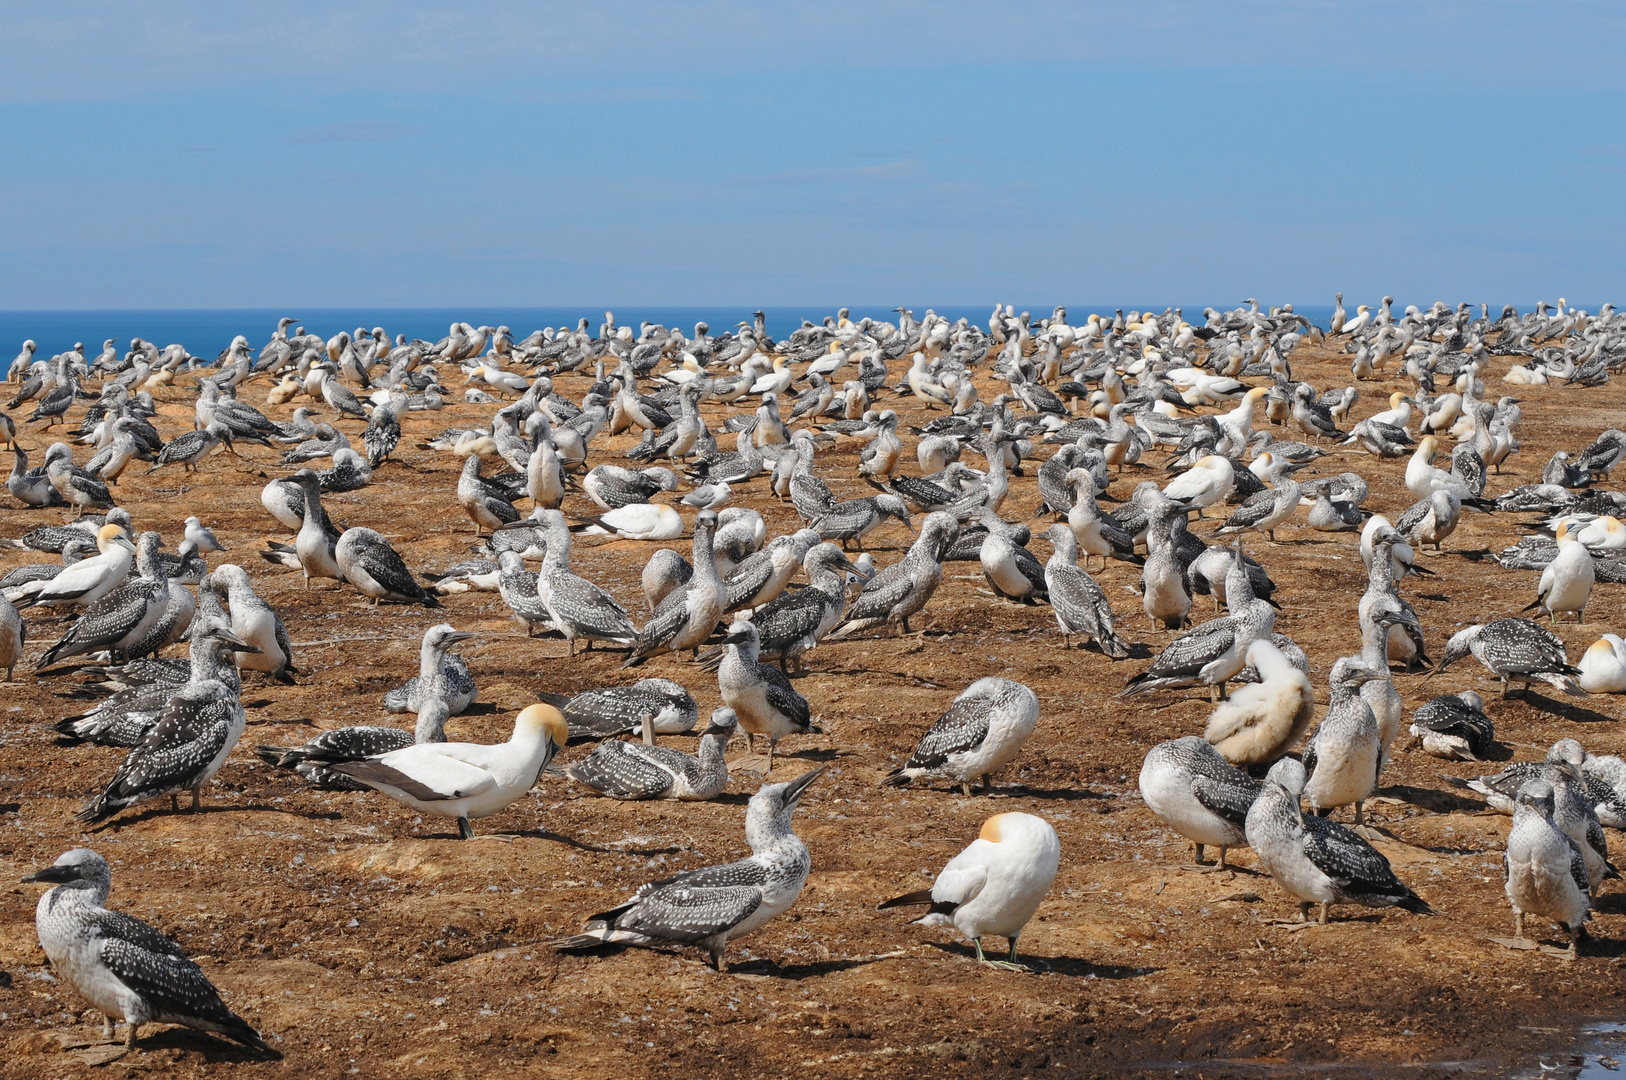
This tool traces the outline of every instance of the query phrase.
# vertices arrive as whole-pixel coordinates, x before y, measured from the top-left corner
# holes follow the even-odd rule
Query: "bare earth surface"
[[[184,516],[201,514],[246,569],[287,622],[303,674],[296,688],[244,678],[249,732],[195,814],[153,803],[87,835],[72,815],[111,775],[124,751],[61,745],[48,725],[80,707],[65,695],[75,680],[24,673],[0,697],[0,1078],[93,1074],[94,1062],[126,1075],[601,1076],[919,1076],[935,1070],[1011,1073],[1255,1076],[1342,1061],[1357,1075],[1507,1074],[1564,1045],[1582,1021],[1621,1013],[1626,889],[1608,882],[1583,957],[1574,964],[1486,940],[1513,932],[1499,862],[1509,822],[1440,779],[1497,770],[1399,751],[1369,809],[1397,872],[1441,912],[1435,917],[1344,907],[1331,925],[1295,932],[1270,924],[1297,910],[1242,850],[1234,873],[1187,873],[1191,847],[1152,817],[1134,789],[1142,757],[1155,742],[1202,731],[1209,707],[1202,692],[1113,700],[1146,659],[1111,662],[1093,649],[1065,651],[1050,612],[992,598],[976,563],[952,563],[918,636],[834,642],[816,650],[799,685],[828,734],[787,739],[775,780],[830,762],[795,818],[815,868],[795,909],[730,949],[731,971],[719,976],[686,950],[558,956],[546,946],[650,879],[743,855],[744,778],[714,804],[617,804],[556,775],[478,831],[514,837],[460,843],[446,821],[417,819],[379,795],[317,792],[255,761],[248,744],[301,742],[320,728],[383,721],[381,694],[416,671],[420,632],[443,618],[481,635],[464,645],[483,703],[448,727],[452,739],[499,742],[540,689],[562,693],[660,675],[688,685],[706,715],[718,702],[715,678],[670,655],[625,673],[615,652],[566,658],[562,639],[526,639],[493,592],[448,597],[445,612],[369,603],[352,589],[303,580],[258,558],[263,540],[288,538],[257,502],[265,479],[288,472],[265,447],[245,446],[244,457],[214,456],[196,476],[171,469],[120,486],[137,525],[178,542]],[[286,1054],[282,1063],[256,1062],[220,1041],[155,1025],[132,1055],[102,1045],[80,998],[47,974],[31,921],[40,886],[10,883],[82,843],[114,863],[113,905],[177,937],[240,1012]],[[951,932],[917,927],[876,903],[919,887],[997,811],[1039,813],[1062,837],[1062,872],[1020,944],[1035,974],[982,968]],[[325,499],[334,520],[386,533],[415,570],[441,568],[466,555],[474,530],[453,497],[460,462],[415,446],[451,423],[484,423],[491,406],[410,415],[401,449],[367,490]],[[1035,689],[1044,708],[1038,730],[990,795],[877,787],[959,690],[987,674],[1018,679]],[[1354,611],[1365,581],[1354,533],[1323,534],[1298,525],[1248,543],[1280,586],[1278,627],[1307,649],[1321,700],[1331,664],[1360,646]],[[1488,557],[1519,536],[1516,517],[1469,515],[1442,555],[1422,558],[1439,576],[1406,581],[1436,659],[1459,624],[1515,613],[1533,598],[1536,573],[1504,570]],[[1436,679],[1396,674],[1408,713],[1434,694],[1473,688],[1485,695],[1507,758],[1533,759],[1564,735],[1597,752],[1626,753],[1613,698],[1499,700],[1498,687],[1471,658]],[[1491,484],[1492,495],[1534,478],[1554,448],[1579,449],[1618,418],[1626,393],[1619,382],[1599,389],[1524,388],[1523,452]],[[638,571],[657,544],[579,539],[574,564],[643,617]],[[1373,481],[1369,508],[1395,516],[1411,502],[1401,483],[1404,464],[1353,453],[1327,458],[1298,478],[1357,469]],[[1135,568],[1116,562],[1102,576],[1125,638],[1161,648],[1131,591]],[[1623,619],[1620,587],[1600,584],[1583,627],[1558,625],[1572,658]],[[848,439],[818,461],[840,496],[870,493],[856,478],[858,443]],[[1294,374],[1321,387],[1348,383],[1347,361],[1301,347]],[[778,534],[799,524],[761,478],[744,495]],[[190,395],[170,389],[159,426],[167,435],[190,426]],[[60,513],[27,511],[0,507],[0,536],[14,537]],[[1014,482],[1004,515],[1018,518],[1039,504],[1031,468]],[[910,536],[894,522],[870,536],[879,564],[898,558]],[[1364,383],[1357,417],[1383,408],[1395,383]],[[66,625],[29,613],[36,654]],[[625,435],[599,445],[590,463],[617,458],[633,440]],[[885,397],[909,424],[928,416],[914,399]],[[1113,483],[1114,496],[1161,472],[1143,465]],[[557,389],[578,398],[586,382],[566,375]],[[13,551],[0,568],[39,560]],[[263,382],[242,395],[261,405]]]

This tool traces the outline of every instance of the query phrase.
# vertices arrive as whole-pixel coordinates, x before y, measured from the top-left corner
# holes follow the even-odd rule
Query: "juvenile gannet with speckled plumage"
[[[534,786],[555,753],[569,740],[568,726],[559,711],[549,704],[527,706],[516,718],[513,735],[507,742],[491,745],[468,743],[421,743],[359,761],[334,764],[333,769],[421,813],[456,819],[461,838],[474,839],[470,821],[500,813]]]
[[[962,692],[921,738],[910,758],[883,779],[882,786],[905,786],[922,777],[944,777],[959,785],[968,796],[973,782],[980,781],[986,791],[992,775],[1015,757],[1035,729],[1040,713],[1038,698],[1027,686],[1007,679],[989,677],[978,680]]]
[[[568,775],[593,790],[618,799],[649,799],[708,800],[723,792],[729,776],[723,753],[738,721],[733,710],[725,707],[715,711],[701,736],[697,758],[668,747],[611,739],[599,744],[589,756],[565,768]]]
[[[1510,616],[1487,624],[1474,624],[1456,633],[1449,641],[1445,652],[1432,674],[1436,676],[1457,660],[1472,654],[1503,683],[1503,697],[1508,697],[1512,680],[1522,681],[1526,693],[1532,681],[1540,680],[1572,695],[1582,696],[1586,693],[1573,678],[1581,672],[1568,663],[1563,642],[1549,631],[1528,619]]]
[[[1302,792],[1315,812],[1325,811],[1354,803],[1356,825],[1361,824],[1363,803],[1375,789],[1382,762],[1383,746],[1378,723],[1371,707],[1358,693],[1364,683],[1383,676],[1357,658],[1345,657],[1336,662],[1329,676],[1331,699],[1326,716],[1311,735],[1304,754],[1303,766],[1308,776]]]
[[[1494,745],[1494,728],[1491,718],[1485,713],[1482,696],[1469,689],[1458,694],[1435,697],[1420,707],[1414,715],[1410,731],[1426,752],[1438,757],[1455,760],[1482,760]]]
[[[929,904],[930,910],[914,922],[927,926],[953,926],[975,946],[978,962],[1015,967],[1019,937],[1048,892],[1059,869],[1060,843],[1053,826],[1033,814],[1011,812],[993,816],[983,823],[976,840],[947,863],[929,888],[884,901],[879,909]],[[989,962],[984,956],[980,938],[988,933],[1008,938],[1009,962]]]
[[[1215,869],[1226,869],[1227,848],[1247,846],[1244,824],[1247,812],[1260,789],[1260,783],[1232,765],[1203,737],[1189,736],[1155,745],[1145,758],[1138,782],[1140,792],[1150,810],[1177,832],[1195,843],[1195,865],[1203,866],[1203,846],[1216,846],[1220,852]]]
[[[1261,866],[1300,906],[1300,921],[1307,921],[1311,904],[1320,904],[1320,923],[1325,924],[1331,903],[1355,903],[1370,907],[1398,906],[1418,914],[1434,914],[1433,909],[1395,877],[1387,859],[1357,834],[1339,824],[1303,813],[1298,802],[1305,785],[1304,767],[1297,759],[1285,758],[1273,765],[1245,820],[1245,835]]]
[[[1517,791],[1514,819],[1508,838],[1505,859],[1505,892],[1515,913],[1515,937],[1523,939],[1526,913],[1551,918],[1563,927],[1570,939],[1569,956],[1575,958],[1590,912],[1587,863],[1578,844],[1554,823],[1555,793],[1551,785],[1539,778],[1526,781]]]
[[[78,848],[59,856],[51,866],[26,877],[22,881],[54,884],[36,904],[36,928],[41,946],[57,975],[104,1015],[103,1035],[111,1040],[116,1018],[128,1024],[124,1046],[134,1049],[140,1027],[152,1023],[170,1023],[223,1035],[273,1057],[281,1057],[242,1018],[231,1012],[203,971],[175,942],[138,918],[105,909],[111,886],[111,872],[106,860],[90,849]]]
[[[749,801],[744,829],[753,854],[734,863],[700,869],[642,886],[627,903],[589,918],[583,933],[554,942],[554,949],[579,952],[605,944],[648,946],[668,943],[694,945],[707,951],[716,970],[726,971],[725,950],[729,941],[745,936],[791,907],[801,892],[811,866],[809,851],[792,830],[792,815],[807,788],[826,770],[821,766],[790,782],[764,785]]]
[[[166,701],[157,721],[125,758],[105,790],[82,808],[76,819],[87,824],[103,821],[124,809],[169,794],[173,808],[177,792],[191,790],[194,810],[199,804],[199,790],[218,772],[242,735],[246,721],[238,690],[217,678],[190,681]],[[210,666],[218,666],[225,651],[253,649],[223,626],[211,625],[193,632],[193,644],[215,655]]]
[[[277,682],[292,683],[292,674],[297,672],[292,659],[292,645],[285,626],[276,611],[255,592],[247,572],[235,564],[226,563],[219,566],[211,575],[217,584],[226,589],[233,633],[259,650],[234,654],[239,669],[265,672]]]
[[[455,644],[475,637],[475,633],[458,631],[450,623],[440,623],[426,630],[420,646],[420,669],[418,674],[384,695],[383,706],[388,713],[416,712],[424,702],[434,699],[443,699],[452,715],[461,714],[478,700],[478,689],[463,658],[447,651]]]
[[[754,750],[754,735],[765,735],[769,738],[768,766],[770,772],[777,743],[784,735],[817,731],[812,724],[808,701],[791,686],[788,678],[779,668],[758,662],[760,639],[756,626],[747,620],[736,618],[724,640],[727,650],[718,667],[718,684],[722,700],[737,714],[740,729],[746,733],[749,746]]]

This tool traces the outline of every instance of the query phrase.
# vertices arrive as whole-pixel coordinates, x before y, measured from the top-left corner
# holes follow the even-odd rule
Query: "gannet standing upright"
[[[973,943],[979,962],[1015,967],[1019,937],[1051,887],[1059,868],[1060,844],[1054,828],[1041,818],[1018,811],[995,815],[983,823],[976,840],[946,864],[929,890],[920,890],[882,902],[880,909],[929,903],[929,911],[914,922],[930,926],[952,926]],[[990,962],[984,956],[980,938],[989,933],[1009,939],[1009,962]]]
[[[812,724],[808,701],[791,686],[788,678],[779,668],[758,662],[760,639],[757,627],[747,620],[736,618],[724,640],[727,650],[718,667],[718,685],[723,702],[737,714],[740,729],[746,733],[748,744],[754,751],[754,737],[761,733],[769,738],[768,769],[771,772],[773,755],[778,741],[787,734],[817,731]]]
[[[1302,791],[1314,811],[1327,811],[1351,803],[1355,804],[1355,824],[1361,824],[1363,804],[1376,787],[1383,751],[1377,720],[1370,705],[1358,694],[1362,684],[1381,676],[1357,658],[1345,657],[1336,662],[1329,677],[1331,701],[1326,715],[1309,740],[1302,765],[1308,777]]]
[[[546,526],[547,547],[542,567],[537,576],[537,594],[557,628],[566,637],[570,655],[574,656],[574,641],[579,636],[587,639],[589,648],[595,639],[630,645],[636,639],[636,630],[623,607],[602,588],[572,572],[569,565],[572,544],[569,529],[561,512],[554,509],[543,509],[538,516]]]
[[[1557,554],[1542,572],[1537,587],[1537,598],[1524,611],[1536,610],[1549,616],[1555,624],[1558,612],[1576,611],[1578,625],[1584,623],[1584,613],[1594,585],[1595,573],[1592,556],[1583,544],[1569,535],[1567,522],[1560,522],[1556,530]]]
[[[23,649],[27,639],[27,625],[15,607],[4,596],[0,596],[0,666],[6,670],[6,683],[13,681],[14,668],[22,656]]]
[[[264,1042],[249,1024],[230,1010],[199,966],[173,941],[143,921],[104,908],[111,886],[111,871],[105,859],[90,849],[77,848],[63,854],[50,866],[22,880],[55,885],[41,896],[36,908],[36,931],[57,976],[68,983],[104,1015],[104,1036],[111,1039],[116,1018],[128,1024],[124,1046],[134,1049],[140,1027],[150,1023],[173,1023],[197,1030],[216,1032],[273,1057],[282,1056]]]
[[[1356,903],[1371,907],[1398,906],[1418,914],[1434,914],[1433,909],[1395,877],[1387,859],[1353,831],[1326,819],[1304,815],[1298,803],[1305,784],[1304,766],[1294,758],[1284,758],[1273,765],[1245,820],[1245,835],[1261,866],[1300,906],[1300,920],[1307,920],[1311,904],[1320,904],[1320,923],[1326,924],[1329,906],[1334,903]]]
[[[291,684],[297,669],[292,662],[291,641],[282,620],[275,610],[255,592],[247,572],[235,564],[225,563],[217,567],[210,575],[216,583],[226,589],[233,633],[256,648],[256,652],[234,653],[239,670],[265,671],[275,681]]]
[[[716,970],[726,971],[725,950],[729,941],[745,936],[792,906],[802,890],[812,863],[808,848],[792,830],[792,815],[809,786],[826,770],[821,766],[787,783],[765,784],[749,801],[744,829],[753,854],[737,862],[693,871],[642,886],[628,902],[589,919],[582,933],[553,943],[559,951],[581,951],[605,944],[648,946],[662,943],[691,944],[707,951]]]
[[[173,808],[177,792],[191,790],[194,810],[199,804],[199,789],[217,773],[243,734],[246,718],[238,691],[216,678],[190,681],[167,700],[155,725],[128,754],[103,793],[90,801],[76,817],[87,824],[102,821],[126,808],[169,794]],[[219,667],[225,651],[253,649],[225,627],[210,625],[193,634],[193,646],[211,654],[206,666]]]
[[[1570,939],[1569,956],[1574,959],[1590,915],[1587,863],[1579,846],[1554,823],[1555,794],[1552,786],[1540,778],[1527,781],[1517,791],[1513,823],[1509,833],[1505,858],[1505,892],[1514,911],[1516,938],[1524,939],[1524,920],[1527,913],[1548,917],[1563,926]]]
[[[1227,849],[1247,845],[1244,825],[1247,813],[1260,789],[1260,783],[1232,765],[1204,737],[1189,736],[1155,745],[1145,758],[1137,786],[1149,809],[1168,825],[1195,844],[1195,865],[1203,867],[1203,846],[1208,845],[1220,849],[1215,870],[1225,870]]]
[[[648,657],[671,651],[690,650],[696,654],[723,615],[725,606],[725,590],[718,572],[713,543],[719,520],[716,511],[704,510],[697,515],[694,527],[692,576],[663,599],[636,638],[626,666],[634,666]],[[749,728],[742,712],[742,724]]]
[[[1510,616],[1487,624],[1474,624],[1458,632],[1449,640],[1445,652],[1433,673],[1437,675],[1457,660],[1472,654],[1503,683],[1503,698],[1509,695],[1512,680],[1521,680],[1527,693],[1532,680],[1544,681],[1566,693],[1583,697],[1585,692],[1573,678],[1581,672],[1568,663],[1563,642],[1549,631],[1528,619]]]
[[[525,708],[516,719],[513,734],[507,742],[491,745],[468,743],[419,743],[359,761],[336,763],[331,768],[423,814],[456,819],[461,839],[474,839],[471,820],[498,814],[536,785],[555,753],[568,741],[568,724],[553,705],[539,703]]]

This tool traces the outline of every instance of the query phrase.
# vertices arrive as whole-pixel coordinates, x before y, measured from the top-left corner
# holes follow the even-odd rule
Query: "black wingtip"
[[[886,900],[877,906],[877,910],[883,910],[905,906],[914,906],[932,903],[932,889],[923,889]]]

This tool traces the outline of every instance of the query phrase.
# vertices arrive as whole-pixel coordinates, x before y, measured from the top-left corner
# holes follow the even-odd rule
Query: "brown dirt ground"
[[[223,1043],[156,1026],[111,1068],[188,1076],[306,1072],[421,1077],[782,1074],[904,1076],[971,1063],[991,1072],[1052,1068],[1061,1074],[1250,1075],[1342,1062],[1382,1076],[1404,1062],[1409,1075],[1505,1071],[1568,1042],[1582,1019],[1620,1011],[1626,931],[1621,885],[1605,888],[1586,955],[1574,964],[1488,942],[1511,931],[1499,865],[1508,822],[1440,780],[1487,770],[1400,751],[1371,810],[1397,872],[1442,912],[1437,918],[1345,908],[1330,926],[1292,933],[1269,923],[1296,910],[1242,851],[1234,874],[1183,873],[1191,847],[1152,817],[1134,790],[1141,758],[1155,742],[1202,730],[1208,706],[1195,692],[1117,702],[1112,694],[1145,664],[1062,647],[1049,611],[994,600],[974,564],[951,564],[923,636],[835,642],[816,650],[800,686],[829,734],[790,740],[776,779],[823,761],[833,764],[796,816],[815,868],[795,909],[731,949],[731,972],[714,974],[686,950],[558,956],[546,945],[649,879],[742,855],[744,784],[714,804],[619,804],[556,776],[480,829],[518,838],[468,843],[372,794],[316,793],[238,749],[194,815],[154,804],[87,835],[72,814],[111,775],[123,751],[61,745],[48,725],[73,709],[66,680],[22,675],[0,698],[0,1060],[0,1077],[80,1075],[100,1058],[82,1001],[47,975],[30,920],[39,887],[11,883],[73,845],[91,844],[115,863],[114,905],[175,935],[222,988],[225,998],[285,1052],[282,1064],[254,1063]],[[287,621],[304,674],[295,688],[246,679],[247,743],[301,741],[317,729],[380,719],[380,694],[415,671],[420,631],[443,617],[482,635],[464,646],[486,704],[451,725],[452,738],[498,742],[538,690],[565,692],[657,674],[684,682],[707,712],[717,704],[715,679],[670,656],[622,673],[615,653],[565,658],[562,640],[526,640],[494,593],[448,597],[445,612],[367,603],[356,591],[302,581],[255,556],[263,541],[285,536],[257,503],[264,478],[285,473],[270,450],[251,446],[190,476],[171,469],[121,486],[138,525],[176,538],[189,511],[203,515]],[[1062,872],[1021,942],[1035,975],[980,968],[953,936],[874,909],[881,899],[922,886],[991,813],[1018,808],[1045,816],[1063,840]],[[961,688],[987,674],[1030,684],[1044,706],[1039,729],[991,796],[948,790],[881,791],[876,783]],[[447,425],[480,421],[491,409],[460,406],[411,416],[399,455],[366,490],[327,499],[333,518],[388,534],[415,568],[438,568],[464,556],[474,535],[453,497],[459,463],[414,445]],[[1307,649],[1320,694],[1334,659],[1359,648],[1353,613],[1365,583],[1355,537],[1294,527],[1248,545],[1281,586],[1278,626]],[[1470,515],[1426,581],[1407,581],[1436,657],[1458,624],[1515,612],[1533,596],[1534,577],[1483,558],[1517,537],[1515,518]],[[1435,693],[1480,689],[1512,758],[1535,758],[1563,735],[1601,752],[1626,753],[1614,699],[1497,701],[1496,686],[1471,659],[1435,681],[1396,674],[1408,711]],[[1523,452],[1492,483],[1493,493],[1533,479],[1554,448],[1577,448],[1616,419],[1626,393],[1619,382],[1596,390],[1524,388]],[[638,570],[657,544],[580,540],[575,565],[641,612]],[[1307,475],[1358,469],[1374,481],[1369,508],[1395,514],[1411,502],[1400,481],[1405,461],[1331,457]],[[1134,568],[1114,562],[1103,578],[1128,637],[1161,647],[1130,591]],[[1572,657],[1622,618],[1621,591],[1603,585],[1583,626],[1559,625]],[[863,494],[851,440],[820,459],[839,494]],[[1345,361],[1304,348],[1295,373],[1323,387],[1348,381]],[[757,480],[746,497],[781,532],[797,523]],[[0,536],[14,536],[55,515],[0,507]],[[896,559],[910,538],[894,523],[871,537],[879,562]],[[1037,506],[1032,469],[1014,482],[1007,517]],[[162,429],[187,427],[190,398],[168,390]],[[1362,385],[1365,416],[1403,382]],[[926,415],[913,399],[885,400],[912,423]],[[601,443],[593,462],[619,457],[630,437]],[[31,614],[37,649],[60,627]],[[1117,495],[1153,472],[1143,467],[1113,483]]]

